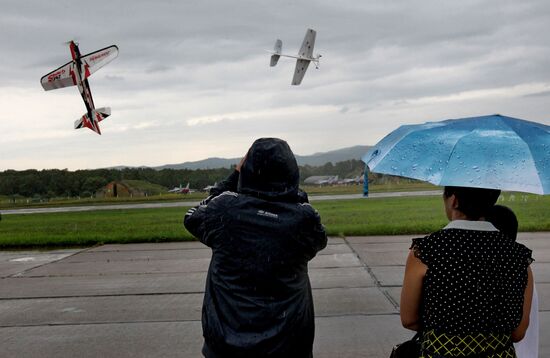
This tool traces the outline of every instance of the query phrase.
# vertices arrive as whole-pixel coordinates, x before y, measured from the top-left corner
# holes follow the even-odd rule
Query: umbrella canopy
[[[429,182],[436,185],[487,188],[543,194],[550,194],[550,126],[499,115],[486,116],[447,120],[416,125],[403,125],[389,134],[379,142],[362,158],[372,172],[401,176]]]

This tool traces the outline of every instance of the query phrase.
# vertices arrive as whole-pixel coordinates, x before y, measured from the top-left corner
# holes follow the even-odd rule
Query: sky
[[[283,1],[205,0],[166,1],[116,0],[75,1],[3,0],[0,20],[0,169],[86,169],[116,166],[154,166],[219,157],[229,158],[243,156],[253,141],[261,137],[277,137],[286,140],[296,154],[305,155],[357,145],[372,145],[401,125],[497,113],[550,125],[550,1],[467,0],[457,1],[425,0],[382,1],[332,0]],[[119,57],[88,78],[96,107],[111,107],[112,115],[101,123],[102,136],[87,129],[73,130],[73,122],[84,114],[85,108],[76,86],[45,92],[39,78],[70,60],[68,40],[77,40],[83,54],[114,44],[119,47]],[[282,57],[276,67],[269,67],[269,53],[278,37],[283,41],[283,53],[297,54],[307,28],[317,30],[314,54],[322,54],[319,70],[310,65],[301,86],[290,86],[296,61]]]

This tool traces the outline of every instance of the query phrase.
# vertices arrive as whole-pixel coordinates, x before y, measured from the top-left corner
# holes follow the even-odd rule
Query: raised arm
[[[311,260],[317,253],[319,251],[325,248],[327,244],[327,236],[324,227],[321,223],[321,218],[317,211],[308,203],[301,203],[301,209],[304,210],[305,218],[304,222],[300,226],[300,240],[308,259]]]

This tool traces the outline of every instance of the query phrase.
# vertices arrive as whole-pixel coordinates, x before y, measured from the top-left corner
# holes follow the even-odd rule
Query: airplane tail
[[[95,110],[96,114],[96,118],[98,119],[98,123],[99,122],[111,115],[111,111],[110,107],[103,107]]]
[[[85,127],[90,129],[99,134],[101,134],[98,124],[99,122],[111,115],[111,111],[109,107],[105,107],[92,110],[92,114],[93,118],[89,117],[88,113],[84,114],[81,118],[75,121],[74,126],[75,129],[79,129]]]
[[[276,66],[282,52],[282,41],[279,39],[277,39],[275,43],[274,50],[273,55],[272,53],[270,65],[272,67]]]

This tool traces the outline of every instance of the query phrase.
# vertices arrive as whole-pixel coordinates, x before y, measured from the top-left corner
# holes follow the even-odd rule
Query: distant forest
[[[187,169],[169,169],[157,170],[150,168],[126,168],[122,169],[102,169],[69,171],[65,169],[29,170],[20,171],[10,170],[0,172],[0,195],[9,196],[35,197],[50,198],[64,196],[90,196],[111,181],[130,180],[140,180],[160,185],[166,188],[171,188],[189,183],[191,188],[200,189],[219,181],[228,176],[234,168],[204,169],[191,170]],[[341,178],[351,178],[363,174],[365,165],[362,161],[354,159],[335,163],[329,162],[322,166],[300,166],[300,177],[302,181],[309,176],[320,175],[337,175]],[[373,176],[376,181],[380,176]]]

